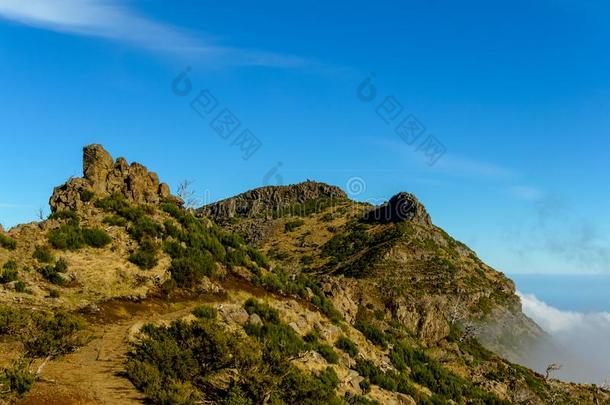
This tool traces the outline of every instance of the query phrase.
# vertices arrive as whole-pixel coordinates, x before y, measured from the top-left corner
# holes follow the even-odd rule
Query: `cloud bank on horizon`
[[[244,49],[217,44],[209,40],[203,40],[177,27],[152,20],[135,12],[117,0],[56,0],[52,1],[40,0],[0,0],[0,18],[37,28],[75,35],[95,37],[126,42],[146,49],[179,53],[199,58],[204,57],[205,61],[233,65],[245,65],[290,68],[299,67],[308,63],[305,59],[271,52]]]
[[[610,376],[610,330],[610,312],[597,312],[587,313],[572,311],[566,311],[555,308],[540,300],[535,295],[517,292],[522,302],[522,310],[549,334],[552,339],[552,345],[538,348],[534,351],[532,362],[537,364],[535,368],[542,372],[549,363],[560,363],[562,368],[555,376],[568,380],[602,384],[608,383]]]

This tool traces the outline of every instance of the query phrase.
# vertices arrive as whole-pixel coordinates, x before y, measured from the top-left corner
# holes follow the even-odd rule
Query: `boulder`
[[[364,215],[364,220],[368,222],[379,223],[391,223],[408,221],[416,223],[420,225],[431,226],[432,224],[431,218],[425,208],[413,194],[402,192],[392,197],[388,202],[371,210]]]

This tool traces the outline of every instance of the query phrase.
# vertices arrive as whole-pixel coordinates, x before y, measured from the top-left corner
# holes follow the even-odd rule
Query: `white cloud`
[[[575,331],[596,330],[603,330],[607,333],[610,333],[610,312],[602,312],[586,313],[571,311],[563,311],[553,307],[538,299],[535,295],[519,293],[518,294],[522,301],[523,308],[523,312],[535,321],[546,331],[552,334],[565,333],[570,333]]]
[[[544,329],[551,336],[551,343],[538,346],[530,354],[531,366],[541,370],[548,364],[555,362],[564,365],[556,376],[572,381],[577,381],[603,384],[610,375],[610,322],[610,312],[600,312],[586,313],[574,311],[564,311],[551,306],[540,300],[536,296],[529,294],[517,293],[521,299],[523,312]]]
[[[207,41],[203,41],[175,27],[152,20],[138,14],[115,0],[0,0],[0,17],[34,27],[72,34],[98,37],[127,42],[150,49],[187,53],[208,58],[208,60],[221,60],[225,63],[248,65],[260,65],[284,67],[296,67],[306,62],[302,59],[274,53],[223,46]]]

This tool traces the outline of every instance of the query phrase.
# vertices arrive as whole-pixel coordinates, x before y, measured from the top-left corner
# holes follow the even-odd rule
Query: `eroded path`
[[[139,327],[148,322],[156,322],[171,321],[185,316],[197,305],[211,300],[188,301],[169,304],[152,300],[140,303],[126,302],[111,302],[104,305],[98,314],[94,315],[89,329],[92,333],[92,338],[87,344],[75,352],[50,362],[44,367],[40,379],[29,394],[16,403],[29,405],[70,404],[142,404],[144,396],[133,387],[130,381],[121,375],[125,367],[126,354],[130,348],[129,338]]]

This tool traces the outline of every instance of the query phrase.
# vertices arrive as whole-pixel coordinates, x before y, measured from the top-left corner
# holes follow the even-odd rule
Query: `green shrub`
[[[260,267],[267,269],[269,269],[270,265],[269,261],[265,255],[259,251],[253,248],[249,247],[247,251],[249,256],[251,259],[253,261]]]
[[[215,319],[217,315],[217,312],[215,308],[206,305],[203,305],[196,307],[192,312],[197,318],[202,319]]]
[[[156,238],[160,237],[163,233],[163,228],[149,217],[145,216],[140,216],[136,221],[134,225],[128,229],[131,236],[135,239],[139,241],[146,237],[151,238]]]
[[[49,265],[39,269],[39,272],[45,279],[53,284],[59,285],[63,285],[65,282],[65,280],[56,269],[55,266]]]
[[[365,393],[365,394],[370,392],[371,383],[369,377],[365,378],[359,383],[359,385],[363,393]]]
[[[320,345],[317,347],[317,351],[328,363],[335,364],[338,362],[338,356],[336,352],[328,345]]]
[[[211,276],[215,266],[215,260],[209,252],[190,249],[188,249],[186,255],[172,260],[169,270],[173,278],[179,287],[184,288],[192,287],[201,280],[204,276]]]
[[[84,228],[82,231],[83,235],[83,239],[86,244],[92,247],[97,248],[101,248],[107,245],[112,242],[112,238],[103,230],[98,228]]]
[[[128,260],[142,269],[146,270],[151,269],[158,264],[157,251],[157,246],[152,241],[148,240],[144,240],[141,244],[139,248],[129,256]]]
[[[92,200],[95,195],[91,190],[84,189],[80,191],[80,198],[82,202],[88,202]]]
[[[17,245],[16,241],[13,239],[1,233],[0,234],[0,247],[4,248],[8,250],[15,250]]]
[[[30,373],[26,362],[20,362],[9,368],[6,368],[0,371],[0,383],[3,387],[3,391],[7,390],[11,393],[15,393],[17,396],[21,396],[29,392],[33,385],[35,380],[34,376]]]
[[[2,271],[2,275],[0,278],[0,283],[4,284],[18,280],[18,274],[17,263],[13,260],[8,260],[4,265]]]
[[[49,242],[55,249],[68,250],[76,250],[82,248],[84,244],[83,234],[79,224],[75,222],[70,222],[72,223],[62,225],[57,229],[49,230],[48,237]]]
[[[358,348],[355,343],[348,338],[344,336],[340,336],[335,343],[335,347],[343,351],[352,357],[352,358],[356,358],[359,352]]]
[[[22,281],[18,281],[15,285],[15,291],[19,293],[25,293],[26,291],[26,286],[24,282]]]
[[[124,227],[127,225],[127,220],[124,219],[124,218],[117,215],[112,215],[104,218],[102,222],[111,226]]]
[[[54,256],[50,249],[46,247],[36,247],[33,256],[38,262],[43,263],[52,263],[54,260]]]
[[[305,224],[305,221],[301,219],[297,219],[297,220],[290,221],[285,223],[285,232],[291,232]]]
[[[50,220],[69,220],[78,222],[80,220],[78,215],[76,212],[68,210],[63,210],[65,211],[59,211],[52,213],[49,217]]]
[[[58,298],[60,297],[60,293],[59,290],[54,289],[50,289],[52,290],[49,290],[49,294],[48,297],[51,298]]]
[[[356,321],[354,325],[355,328],[362,332],[365,337],[374,344],[384,349],[387,347],[387,337],[384,332],[363,318],[359,317]]]
[[[55,264],[54,268],[56,272],[63,273],[67,270],[68,266],[68,265],[67,261],[63,258],[60,258]]]

